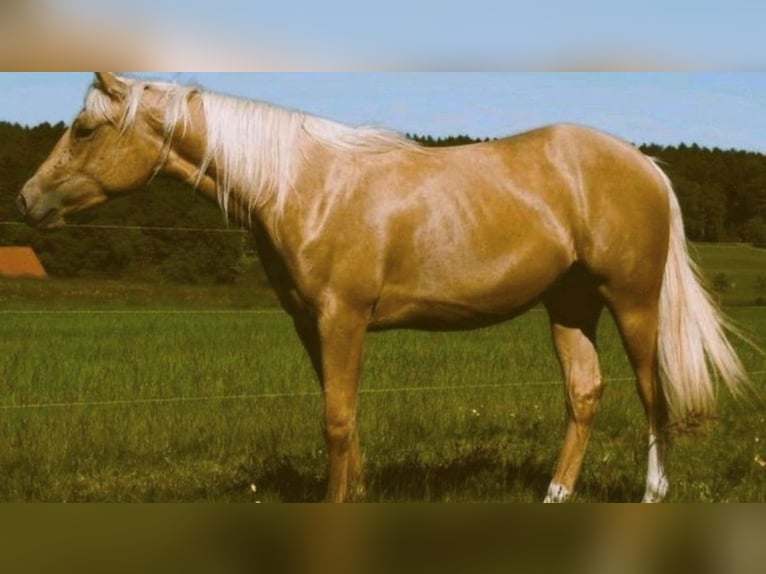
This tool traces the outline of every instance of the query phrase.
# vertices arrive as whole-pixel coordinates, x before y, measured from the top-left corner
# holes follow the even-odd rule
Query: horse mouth
[[[58,209],[52,208],[41,217],[35,221],[30,221],[28,218],[28,223],[37,229],[43,231],[59,229],[65,226],[66,222],[63,215]]]

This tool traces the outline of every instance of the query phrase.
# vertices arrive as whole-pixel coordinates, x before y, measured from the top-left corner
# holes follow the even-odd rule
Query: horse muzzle
[[[43,197],[38,185],[31,179],[24,187],[16,199],[16,206],[26,223],[34,227],[45,229],[57,226],[61,218],[59,214],[59,209],[56,205],[52,205]]]
[[[25,222],[31,225],[35,226],[39,221],[43,219],[45,210],[41,210],[39,205],[41,193],[37,185],[31,179],[24,187],[18,195],[16,199],[16,206],[19,212],[23,217]]]
[[[28,211],[28,204],[26,198],[22,192],[17,196],[16,201],[16,206],[21,215],[26,218]]]

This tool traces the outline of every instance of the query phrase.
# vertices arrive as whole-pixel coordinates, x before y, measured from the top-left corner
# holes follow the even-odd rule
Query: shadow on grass
[[[644,494],[644,484],[636,480],[632,473],[623,473],[618,476],[614,475],[608,478],[600,477],[583,477],[577,487],[573,502],[606,503],[634,503],[641,502]]]
[[[531,457],[505,462],[499,460],[497,453],[478,450],[452,460],[441,462],[420,461],[417,456],[408,457],[396,462],[382,465],[368,463],[365,478],[367,489],[363,502],[535,502],[543,500],[551,475],[550,463]],[[254,474],[259,490],[275,500],[292,503],[299,502],[320,502],[324,500],[326,481],[324,473],[318,474],[314,465],[310,468],[299,460],[285,457],[270,461]],[[623,490],[608,491],[610,498],[621,498]]]
[[[450,461],[434,463],[425,463],[416,459],[385,465],[369,477],[371,495],[375,501],[444,502],[497,502],[509,500],[529,501],[542,500],[550,479],[550,468],[538,460],[528,458],[518,462],[502,462],[496,452],[475,451]]]
[[[254,478],[259,490],[269,499],[288,503],[319,502],[324,500],[326,485],[325,475],[318,475],[314,465],[309,465],[300,460],[287,457],[279,457],[267,460],[259,469],[251,473]]]

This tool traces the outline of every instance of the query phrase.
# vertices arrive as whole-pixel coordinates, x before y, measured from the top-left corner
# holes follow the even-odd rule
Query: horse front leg
[[[304,348],[307,353],[324,396],[325,390],[324,372],[320,334],[317,320],[306,314],[293,316],[294,327]],[[363,468],[361,454],[356,426],[354,426],[348,458],[347,485],[351,491],[350,495],[354,500],[362,499],[366,492],[363,474]]]
[[[364,313],[336,303],[320,315],[318,329],[321,358],[324,405],[324,428],[329,460],[329,470],[327,500],[331,502],[344,502],[347,498],[350,484],[359,488],[362,468],[356,426],[357,398],[362,359],[364,338],[367,326]]]

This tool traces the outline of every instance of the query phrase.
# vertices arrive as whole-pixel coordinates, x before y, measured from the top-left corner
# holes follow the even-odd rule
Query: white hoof
[[[643,500],[644,503],[661,503],[665,498],[668,491],[668,481],[665,474],[664,465],[664,448],[654,435],[649,435],[649,447],[648,468],[645,494]]]
[[[667,479],[663,476],[659,476],[657,481],[647,485],[647,488],[642,503],[660,503],[664,501],[667,495],[669,486]]]
[[[555,483],[551,483],[549,487],[548,492],[544,500],[544,503],[562,503],[566,502],[569,498],[571,494],[568,489],[561,485]]]

